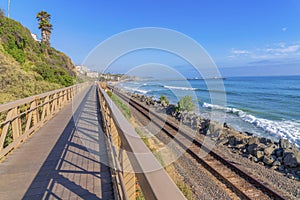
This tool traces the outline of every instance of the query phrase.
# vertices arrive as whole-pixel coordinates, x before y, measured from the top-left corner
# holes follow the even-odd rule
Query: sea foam
[[[164,87],[169,89],[184,90],[189,90],[193,91],[200,90],[199,88],[185,87],[170,86],[164,86]]]
[[[270,120],[256,117],[241,110],[235,108],[225,107],[220,106],[207,103],[203,103],[203,107],[211,109],[220,110],[224,111],[227,113],[235,114],[236,115],[244,121],[253,125],[261,129],[267,133],[275,135],[276,137],[285,138],[286,138],[291,142],[295,144],[299,147],[300,145],[300,122],[298,121],[292,121],[288,120],[278,121]]]
[[[130,92],[138,93],[143,94],[145,94],[149,92],[148,90],[143,90],[138,88],[134,88],[123,86],[122,88]]]

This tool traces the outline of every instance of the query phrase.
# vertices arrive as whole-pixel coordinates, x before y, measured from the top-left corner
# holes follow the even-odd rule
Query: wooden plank
[[[7,122],[9,123],[5,124],[2,130],[2,132],[0,138],[0,152],[2,151],[6,137],[8,132],[8,127],[9,129],[10,122]],[[6,121],[10,121],[12,116],[13,112],[11,109],[10,112],[9,110],[6,117]]]
[[[33,101],[30,106],[30,111],[27,117],[26,127],[25,128],[25,132],[30,129],[32,122],[33,110],[35,106],[35,102]]]
[[[41,121],[44,122],[45,118],[45,116],[51,115],[50,114],[50,109],[49,100],[49,96],[48,96],[44,99],[44,103],[41,117]]]
[[[13,109],[12,112],[13,117],[18,116],[11,122],[12,126],[12,132],[14,142],[16,140],[17,140],[18,137],[22,134],[21,131],[22,131],[20,125],[20,118],[18,109],[17,107]]]

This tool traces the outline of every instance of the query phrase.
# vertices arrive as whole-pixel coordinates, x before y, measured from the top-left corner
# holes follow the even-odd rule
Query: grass
[[[170,166],[164,167],[166,171],[172,179],[183,194],[188,200],[193,200],[193,193],[189,185],[185,184],[176,172],[175,168],[171,165]],[[157,149],[157,148],[151,145],[149,140],[152,139],[147,137],[146,138],[146,134],[138,128],[135,128],[135,131],[138,133],[145,144],[153,154],[156,158],[161,164],[163,167],[165,164],[163,159],[158,152],[154,150]]]
[[[190,186],[180,181],[177,181],[176,184],[177,186],[181,191],[185,197],[189,200],[193,200],[194,198],[193,199],[193,194],[191,188],[189,187]]]
[[[112,100],[120,110],[127,120],[129,121],[131,117],[131,111],[127,104],[125,103],[118,97],[110,91],[107,91],[107,93],[110,97]]]

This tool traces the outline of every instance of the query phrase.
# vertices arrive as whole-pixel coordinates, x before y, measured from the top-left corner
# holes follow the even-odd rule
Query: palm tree
[[[53,27],[52,29],[52,24],[50,22],[51,16],[46,11],[42,11],[38,13],[36,17],[39,23],[39,27],[37,28],[41,29],[42,43],[46,44],[46,45],[50,46],[50,37]]]
[[[10,0],[8,0],[8,13],[7,14],[9,19],[10,17]]]

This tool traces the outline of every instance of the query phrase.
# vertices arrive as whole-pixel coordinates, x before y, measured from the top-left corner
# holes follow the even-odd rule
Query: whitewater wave
[[[199,88],[185,87],[172,86],[168,86],[164,85],[166,86],[162,86],[169,89],[183,90],[187,90],[191,91],[202,90]]]
[[[171,86],[170,86],[162,86],[165,88],[179,90],[194,91],[203,91],[208,92],[221,93],[225,93],[236,94],[232,92],[227,92],[220,90],[211,90],[198,88],[188,87]]]
[[[300,147],[300,122],[288,120],[279,121],[275,121],[256,117],[241,110],[235,108],[225,107],[220,106],[211,104],[205,102],[204,104],[203,102],[203,107],[211,109],[221,110],[226,112],[227,113],[235,114],[236,115],[244,121],[253,125],[263,130],[267,133],[273,134],[278,137],[282,138],[286,138],[291,142],[295,144],[299,147]]]
[[[162,85],[157,83],[144,83],[143,86],[153,86],[162,87]]]
[[[150,91],[147,90],[144,90],[136,88],[134,88],[123,86],[122,88],[128,91],[129,92],[138,93],[142,94],[146,94]]]

